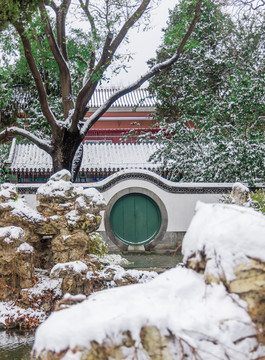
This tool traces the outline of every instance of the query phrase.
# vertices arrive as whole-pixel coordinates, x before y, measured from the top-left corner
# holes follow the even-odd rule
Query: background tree
[[[39,11],[30,23],[19,17],[12,21],[12,25],[19,37],[27,63],[34,80],[42,113],[49,125],[51,135],[49,140],[43,139],[26,130],[16,127],[8,128],[0,134],[0,139],[10,136],[19,135],[30,140],[51,155],[53,163],[53,170],[57,171],[64,168],[69,170],[76,174],[81,162],[81,157],[75,154],[81,154],[82,142],[87,132],[111,105],[116,100],[121,96],[137,88],[147,80],[178,60],[186,42],[193,30],[198,19],[202,0],[195,0],[193,8],[193,18],[183,32],[184,35],[172,56],[154,67],[132,84],[117,92],[112,96],[87,120],[83,121],[87,111],[87,105],[107,69],[116,60],[116,53],[122,41],[126,40],[128,31],[138,23],[139,19],[146,15],[152,0],[112,0],[90,1],[79,0],[78,5],[70,0],[55,1],[51,0],[39,1]],[[82,72],[82,81],[79,73],[80,67],[75,67],[76,62],[69,57],[69,52],[76,29],[70,30],[66,25],[67,19],[71,12],[83,20],[87,21],[90,30],[86,32],[86,50],[87,58],[83,58],[79,51],[76,55],[85,66],[86,70]],[[51,106],[53,95],[57,85],[60,93],[61,110],[57,111],[58,102]],[[47,72],[49,66],[45,66],[46,60],[53,64],[57,70],[56,77],[50,76]],[[65,31],[68,30],[69,37]]]
[[[22,20],[27,20],[32,14],[36,9],[37,5],[38,7],[39,0],[0,0],[0,31],[4,29],[8,26],[10,22],[12,23],[18,20],[18,19]]]
[[[265,69],[263,58],[265,41],[263,24],[258,17],[246,15],[235,23],[217,2],[208,0],[203,3],[201,18],[187,44],[187,48],[176,67],[164,71],[151,81],[151,88],[158,96],[157,117],[161,131],[156,135],[156,140],[162,147],[153,155],[153,160],[163,162],[163,168],[169,168],[169,179],[186,181],[233,182],[237,180],[251,182],[264,180],[265,170],[264,153],[265,147],[264,143],[265,85],[264,79]],[[171,16],[165,34],[163,46],[159,50],[155,62],[158,62],[174,50],[179,29],[179,19],[188,20],[190,1],[186,1],[183,6],[177,6]]]

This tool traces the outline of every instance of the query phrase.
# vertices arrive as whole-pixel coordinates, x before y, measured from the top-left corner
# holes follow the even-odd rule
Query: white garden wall
[[[162,216],[162,226],[164,229],[156,239],[152,240],[148,246],[145,246],[145,250],[173,250],[181,242],[184,235],[188,228],[194,213],[195,206],[198,201],[209,203],[217,203],[223,195],[231,191],[232,183],[177,183],[169,181],[149,171],[135,169],[137,170],[123,170],[97,183],[84,183],[77,186],[97,188],[103,195],[107,203],[107,210],[103,216],[103,220],[99,230],[104,236],[106,240],[110,245],[112,250],[133,250],[132,246],[129,247],[116,239],[111,230],[110,225],[110,215],[111,209],[116,200],[124,194],[131,193],[142,193],[150,197],[159,205]],[[37,203],[35,198],[35,194],[38,184],[22,184],[18,186],[19,192],[23,195],[30,206],[35,207]],[[138,251],[140,247],[135,247]]]

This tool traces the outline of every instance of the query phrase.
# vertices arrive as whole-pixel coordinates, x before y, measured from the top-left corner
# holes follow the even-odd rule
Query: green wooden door
[[[137,193],[133,193],[124,196],[117,200],[117,201],[112,208],[110,215],[110,224],[113,232],[118,239],[129,245],[140,245],[148,243],[157,235],[161,226],[161,214],[158,206],[151,198],[145,195]]]

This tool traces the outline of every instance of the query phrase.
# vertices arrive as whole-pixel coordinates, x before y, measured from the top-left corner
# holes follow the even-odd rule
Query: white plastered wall
[[[165,206],[167,211],[168,219],[168,223],[167,232],[185,232],[188,228],[194,213],[195,208],[197,201],[209,203],[217,203],[222,196],[226,191],[221,189],[231,188],[233,184],[195,183],[175,183],[167,180],[153,173],[146,170],[137,170],[136,171],[130,170],[123,170],[97,183],[88,183],[78,184],[78,186],[98,188],[103,195],[107,203],[118,193],[124,189],[139,188],[146,189],[158,196]],[[20,188],[25,188],[24,198],[32,208],[36,208],[37,203],[36,199],[36,195],[26,193],[27,184],[19,185]],[[98,231],[105,231],[104,218]],[[138,180],[137,177],[130,178],[136,172],[140,175]],[[202,188],[207,189],[206,193],[200,193]],[[39,184],[33,184],[29,186],[38,188]],[[218,190],[219,193],[213,193],[213,188]],[[162,185],[171,190],[165,190]],[[100,190],[103,186],[107,190]],[[128,179],[123,177],[128,175]],[[110,183],[114,180],[113,184]],[[157,185],[158,182],[161,186]],[[184,189],[187,190],[186,194]]]

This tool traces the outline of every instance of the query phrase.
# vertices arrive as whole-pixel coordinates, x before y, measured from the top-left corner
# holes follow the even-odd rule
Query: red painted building
[[[150,127],[155,124],[152,116],[155,110],[155,101],[154,97],[150,97],[149,92],[145,89],[138,89],[117,100],[109,109],[95,124],[89,131],[84,140],[84,150],[82,164],[77,179],[78,182],[88,182],[99,181],[116,172],[123,169],[144,169],[158,172],[159,164],[153,164],[147,161],[157,148],[156,144],[136,144],[137,134],[127,139],[125,144],[121,143],[121,138],[132,130],[145,131],[150,131]],[[53,172],[51,157],[44,151],[31,144],[17,144],[14,139],[9,156],[6,162],[9,174],[13,176],[19,183],[43,182],[47,180]],[[89,104],[88,117],[102,105],[118,89],[108,89],[105,88],[96,90]]]
[[[140,88],[127,94],[115,101],[109,109],[94,125],[89,131],[85,139],[89,141],[110,141],[113,143],[120,143],[120,139],[133,130],[140,131],[149,131],[150,127],[155,124],[155,122],[152,117],[155,110],[155,98],[151,97],[147,89]],[[95,91],[89,103],[89,110],[87,113],[87,117],[91,116],[117,89],[111,88],[103,88]],[[125,142],[136,142],[137,134],[133,135]],[[151,130],[154,132],[157,130]]]

